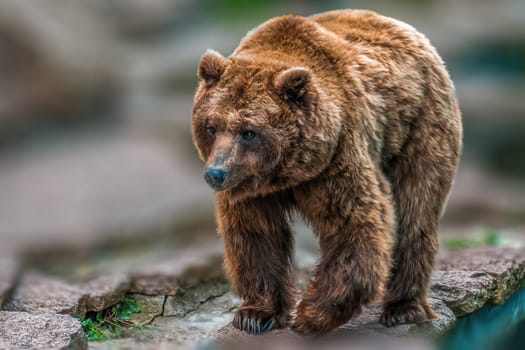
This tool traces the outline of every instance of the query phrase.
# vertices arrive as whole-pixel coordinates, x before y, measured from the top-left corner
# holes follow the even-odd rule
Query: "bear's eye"
[[[250,130],[246,130],[246,131],[241,132],[241,136],[244,141],[251,141],[256,137],[256,133],[255,132]]]
[[[206,130],[209,135],[211,136],[215,136],[216,132],[216,129],[212,126],[208,125],[207,127],[206,125]]]

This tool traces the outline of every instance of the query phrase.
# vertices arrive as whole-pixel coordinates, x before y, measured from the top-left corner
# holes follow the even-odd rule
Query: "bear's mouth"
[[[239,199],[248,196],[257,194],[256,190],[258,187],[255,176],[251,176],[241,179],[234,183],[229,184],[219,191],[228,193],[231,197]]]

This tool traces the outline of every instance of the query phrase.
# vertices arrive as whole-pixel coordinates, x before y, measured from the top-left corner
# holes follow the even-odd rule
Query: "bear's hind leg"
[[[258,334],[286,326],[289,320],[289,314],[294,302],[295,290],[291,280],[293,239],[287,219],[289,202],[286,196],[276,194],[263,197],[250,198],[232,202],[218,194],[217,199],[217,210],[219,233],[223,236],[225,244],[225,266],[226,272],[236,291],[243,300],[243,304],[236,313],[232,322],[234,327],[252,334]]]
[[[450,189],[459,157],[459,145],[452,134],[423,134],[416,131],[413,139],[406,145],[402,155],[392,162],[386,173],[391,182],[397,217],[397,239],[393,253],[393,265],[383,305],[383,312],[379,321],[387,326],[405,323],[419,323],[437,317],[427,302],[427,297],[435,255],[438,249],[438,222]]]

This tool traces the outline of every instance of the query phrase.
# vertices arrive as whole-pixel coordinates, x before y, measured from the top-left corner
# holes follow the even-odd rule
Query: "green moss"
[[[129,320],[131,315],[137,313],[141,313],[141,307],[132,299],[127,297],[117,304],[98,312],[88,312],[85,317],[81,322],[83,329],[87,336],[89,341],[101,341],[106,340],[111,337],[117,337],[121,335],[126,328],[139,329],[143,327],[133,325]]]
[[[504,242],[504,240],[500,233],[496,231],[488,231],[482,235],[471,237],[456,237],[449,239],[444,242],[446,247],[451,250],[487,246],[501,246]]]

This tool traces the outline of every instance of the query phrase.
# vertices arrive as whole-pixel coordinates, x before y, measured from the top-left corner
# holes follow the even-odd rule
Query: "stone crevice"
[[[182,316],[181,318],[185,318],[191,314],[192,313],[199,311],[202,305],[213,300],[225,295],[225,294],[229,292],[227,290],[226,292],[216,295],[211,296],[204,300],[199,303],[193,310],[189,311]]]

